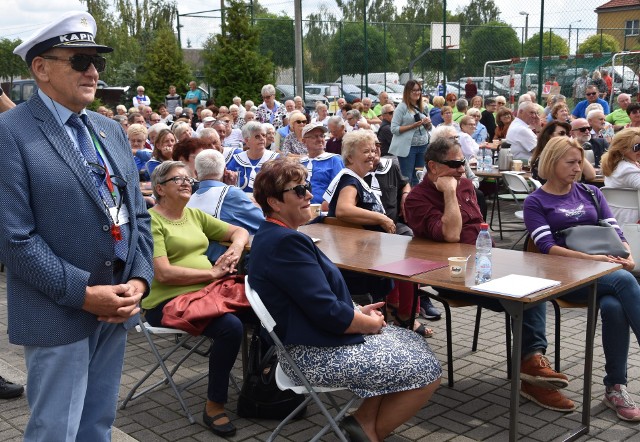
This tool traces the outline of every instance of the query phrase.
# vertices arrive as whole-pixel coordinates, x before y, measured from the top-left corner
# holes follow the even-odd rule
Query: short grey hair
[[[220,181],[223,176],[225,168],[225,161],[223,155],[218,151],[214,149],[205,149],[198,154],[195,159],[195,169],[199,180],[208,179],[212,179]]]
[[[466,99],[462,98],[461,98],[456,101],[456,107],[459,112],[460,112],[465,109],[468,108],[468,102]]]
[[[327,105],[322,102],[318,102],[320,101],[316,102],[316,104],[315,108],[317,112],[319,109],[323,109],[327,110],[328,109]]]
[[[242,127],[242,136],[244,140],[251,138],[254,134],[258,132],[263,133],[264,131],[263,127],[261,122],[256,121],[251,121],[247,123]]]
[[[470,108],[467,110],[466,115],[471,116],[480,116],[481,114],[481,113],[479,109],[474,107],[475,108]]]
[[[348,111],[347,112],[347,118],[352,117],[356,119],[358,122],[361,118],[361,112],[356,109],[352,109]]]
[[[275,127],[270,123],[262,123],[262,127],[265,132],[269,130],[271,130],[275,131]]]
[[[188,123],[184,122],[178,122],[172,127],[172,131],[177,141],[182,135],[184,133],[190,129],[191,129],[191,127]]]
[[[262,95],[268,94],[269,95],[275,95],[276,91],[274,86],[271,84],[267,84],[262,87],[261,92]]]
[[[335,124],[339,127],[344,127],[345,125],[344,120],[338,115],[334,115],[330,117],[328,121],[328,125],[331,124]]]
[[[369,130],[350,131],[343,137],[342,144],[342,157],[343,161],[346,166],[350,165],[351,163],[348,159],[354,155],[359,146],[369,141],[376,142],[377,138],[374,132]]]
[[[116,111],[122,110],[126,113],[127,111],[127,109],[124,105],[120,104],[116,106]]]
[[[438,139],[443,139],[441,138],[447,139],[453,136],[457,136],[458,134],[457,130],[452,126],[442,126],[442,125],[435,128],[431,134],[431,139],[430,137],[431,142],[432,142]]]
[[[215,129],[211,127],[203,128],[200,132],[199,138],[205,138],[211,136],[218,139],[219,140],[220,138],[218,133]]]
[[[170,173],[174,168],[186,168],[186,166],[183,162],[179,161],[164,161],[156,167],[153,172],[151,176],[151,181],[153,190],[153,194],[156,200],[156,201],[160,201],[161,197],[157,192],[157,185],[167,180]]]
[[[238,105],[234,104],[230,105],[228,109],[229,109],[229,111],[235,110],[238,111],[239,109]]]
[[[245,101],[245,106],[249,105],[248,106],[252,107],[254,106],[254,102],[252,100],[249,100]]]

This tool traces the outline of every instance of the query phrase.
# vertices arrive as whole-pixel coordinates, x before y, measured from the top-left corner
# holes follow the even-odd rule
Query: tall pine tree
[[[247,5],[237,0],[230,0],[226,13],[225,33],[210,37],[205,44],[203,55],[205,62],[205,78],[215,89],[216,104],[227,105],[232,103],[233,97],[237,95],[245,99],[250,99],[260,103],[260,92],[263,85],[273,82],[273,64],[269,59],[259,53],[259,41],[257,31],[251,26],[249,9]],[[280,48],[272,48],[275,52]]]

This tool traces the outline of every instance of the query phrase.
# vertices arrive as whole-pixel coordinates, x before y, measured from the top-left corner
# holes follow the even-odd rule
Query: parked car
[[[361,89],[371,95],[375,95],[379,100],[379,94],[386,91],[390,99],[395,105],[399,104],[402,100],[402,93],[398,93],[392,90],[387,86],[381,84],[375,83],[373,84],[369,84],[368,87],[362,86]]]
[[[32,79],[22,79],[18,80],[14,80],[12,84],[3,82],[1,86],[15,104],[19,104],[29,99],[38,89],[36,82]],[[109,88],[107,84],[102,80],[98,80],[98,84],[97,86],[98,90],[105,88]],[[96,94],[97,98],[98,94]]]
[[[316,106],[316,102],[320,101],[326,104],[328,103],[327,98],[322,94],[314,93],[310,93],[305,85],[305,92],[304,96],[305,108],[310,111],[314,111]],[[292,100],[297,95],[303,95],[301,94],[295,94],[294,91],[295,89],[293,85],[276,85],[276,99],[282,103],[283,103],[287,100]]]

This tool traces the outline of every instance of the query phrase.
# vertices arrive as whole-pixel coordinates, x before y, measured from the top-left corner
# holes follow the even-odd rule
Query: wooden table
[[[395,262],[409,257],[446,262],[449,256],[465,256],[475,254],[475,246],[457,243],[441,243],[420,239],[371,231],[319,224],[301,226],[300,231],[319,240],[318,247],[340,268],[359,272],[386,276],[419,284],[455,290],[475,295],[498,299],[513,319],[512,329],[513,333],[509,441],[515,441],[518,437],[518,423],[522,327],[524,310],[534,305],[545,302],[579,288],[589,286],[586,334],[582,420],[581,425],[566,436],[565,440],[573,440],[589,432],[593,352],[596,317],[596,279],[622,267],[615,264],[499,249],[492,249],[493,279],[513,273],[557,280],[562,283],[558,286],[519,298],[476,291],[470,288],[474,283],[474,269],[473,258],[469,261],[465,282],[454,282],[450,280],[448,267],[408,277],[368,270],[373,266]]]

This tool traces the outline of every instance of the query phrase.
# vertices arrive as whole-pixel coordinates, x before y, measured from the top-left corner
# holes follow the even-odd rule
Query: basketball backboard
[[[446,46],[448,50],[451,49],[460,49],[460,23],[446,23],[446,35],[445,30],[444,23],[440,22],[431,22],[431,50],[442,50]]]

